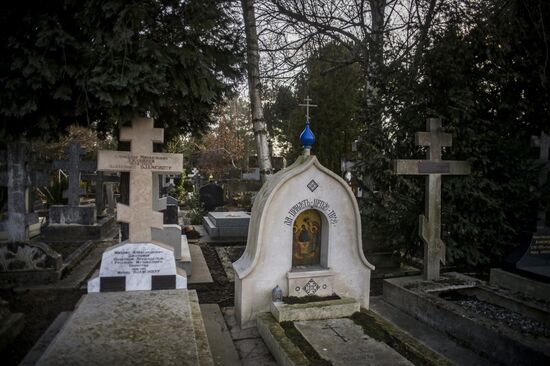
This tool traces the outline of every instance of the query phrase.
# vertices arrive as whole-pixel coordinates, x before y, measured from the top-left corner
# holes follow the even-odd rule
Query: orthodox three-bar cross
[[[53,165],[55,169],[62,169],[68,171],[69,179],[68,190],[63,192],[63,197],[68,199],[68,206],[78,206],[80,203],[80,195],[84,193],[84,191],[80,186],[80,171],[96,171],[96,161],[86,161],[80,160],[80,156],[85,154],[86,150],[82,148],[77,142],[71,142],[64,150],[69,159],[66,161],[54,161]]]
[[[427,160],[394,160],[394,172],[399,175],[427,175],[425,198],[425,215],[419,215],[419,233],[424,243],[424,268],[423,275],[425,280],[439,280],[440,262],[445,263],[445,246],[441,238],[441,175],[470,175],[470,164],[464,161],[443,161],[441,157],[441,148],[452,146],[452,135],[442,132],[440,119],[430,118],[427,122],[427,132],[417,132],[415,138],[417,146],[428,146]]]
[[[119,171],[130,172],[129,197],[129,206],[122,204],[117,204],[117,220],[129,223],[129,241],[137,243],[144,242],[151,242],[151,227],[163,229],[163,214],[152,210],[152,196],[153,172],[180,174],[183,166],[183,154],[153,153],[153,142],[162,143],[164,139],[163,129],[154,127],[153,119],[143,118],[133,119],[132,127],[122,127],[120,131],[120,141],[131,141],[131,151],[98,151],[98,171]]]
[[[549,154],[550,146],[550,136],[541,131],[541,136],[532,136],[531,140],[534,147],[538,147],[540,150],[538,162],[542,165],[541,170],[539,174],[539,188],[543,189],[542,188],[546,182],[550,173],[550,158]],[[537,225],[537,230],[546,229],[546,217],[547,213],[545,209],[539,208],[538,212]]]
[[[310,102],[313,100],[308,96],[303,100],[305,100],[305,104],[299,104],[299,106],[305,106],[306,108],[306,115],[308,122],[310,118],[310,116],[309,111],[310,107],[317,107],[317,105],[310,104]]]

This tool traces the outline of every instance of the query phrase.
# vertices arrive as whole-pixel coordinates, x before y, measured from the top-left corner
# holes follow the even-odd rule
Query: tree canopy
[[[204,131],[208,125],[212,108],[231,92],[242,74],[243,45],[238,22],[230,1],[200,0],[179,1],[167,0],[128,1],[124,0],[58,0],[45,2],[3,2],[0,6],[0,38],[1,42],[0,83],[4,86],[0,92],[0,139],[21,136],[51,138],[71,124],[95,125],[100,131],[109,131],[118,122],[125,122],[136,115],[148,115],[160,121],[169,134]]]

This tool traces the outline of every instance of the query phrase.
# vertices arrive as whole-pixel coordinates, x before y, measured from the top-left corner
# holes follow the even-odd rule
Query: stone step
[[[386,302],[380,297],[371,297],[370,302],[370,310],[414,338],[426,347],[457,365],[489,365],[492,363],[483,358],[472,351],[456,343],[443,333],[436,330],[407,314],[390,304]]]
[[[227,326],[218,304],[200,304],[201,313],[202,313],[213,359],[216,366],[240,366],[241,364],[239,357]]]
[[[202,366],[214,366],[214,361],[212,355],[206,330],[201,311],[197,294],[195,290],[189,290],[189,297],[192,319],[193,317],[193,327],[194,329],[198,355],[199,365]]]
[[[189,244],[190,253],[193,265],[193,275],[188,277],[188,285],[192,285],[214,283],[209,269],[204,256],[201,249],[199,245],[193,244]]]
[[[176,265],[186,271],[188,277],[192,275],[192,261],[191,254],[188,241],[186,235],[181,235],[181,256],[178,258],[176,258]]]

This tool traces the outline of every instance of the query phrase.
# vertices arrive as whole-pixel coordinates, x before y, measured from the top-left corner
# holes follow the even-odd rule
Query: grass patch
[[[311,363],[311,365],[320,366],[332,366],[332,363],[320,357],[320,356],[296,328],[292,322],[281,322],[280,325],[284,330],[285,334],[292,342],[297,347],[298,347]]]
[[[444,366],[451,366],[453,363],[419,343],[412,337],[406,334],[394,326],[370,311],[363,310],[352,315],[351,319],[363,328],[364,333],[376,340],[387,344],[415,365]]]

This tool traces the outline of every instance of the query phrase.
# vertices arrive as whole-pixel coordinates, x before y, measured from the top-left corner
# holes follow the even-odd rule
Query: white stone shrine
[[[364,309],[369,307],[370,276],[374,266],[369,263],[363,254],[360,213],[353,193],[347,183],[337,175],[320,164],[316,157],[308,155],[312,142],[302,138],[308,127],[301,137],[305,152],[294,164],[272,176],[263,186],[256,197],[252,210],[246,249],[241,258],[233,264],[236,273],[235,286],[235,314],[242,328],[253,327],[257,314],[270,311],[273,290],[277,285],[281,288],[284,296],[294,296],[298,297],[310,295],[329,296],[334,293],[342,297],[356,298]]]

